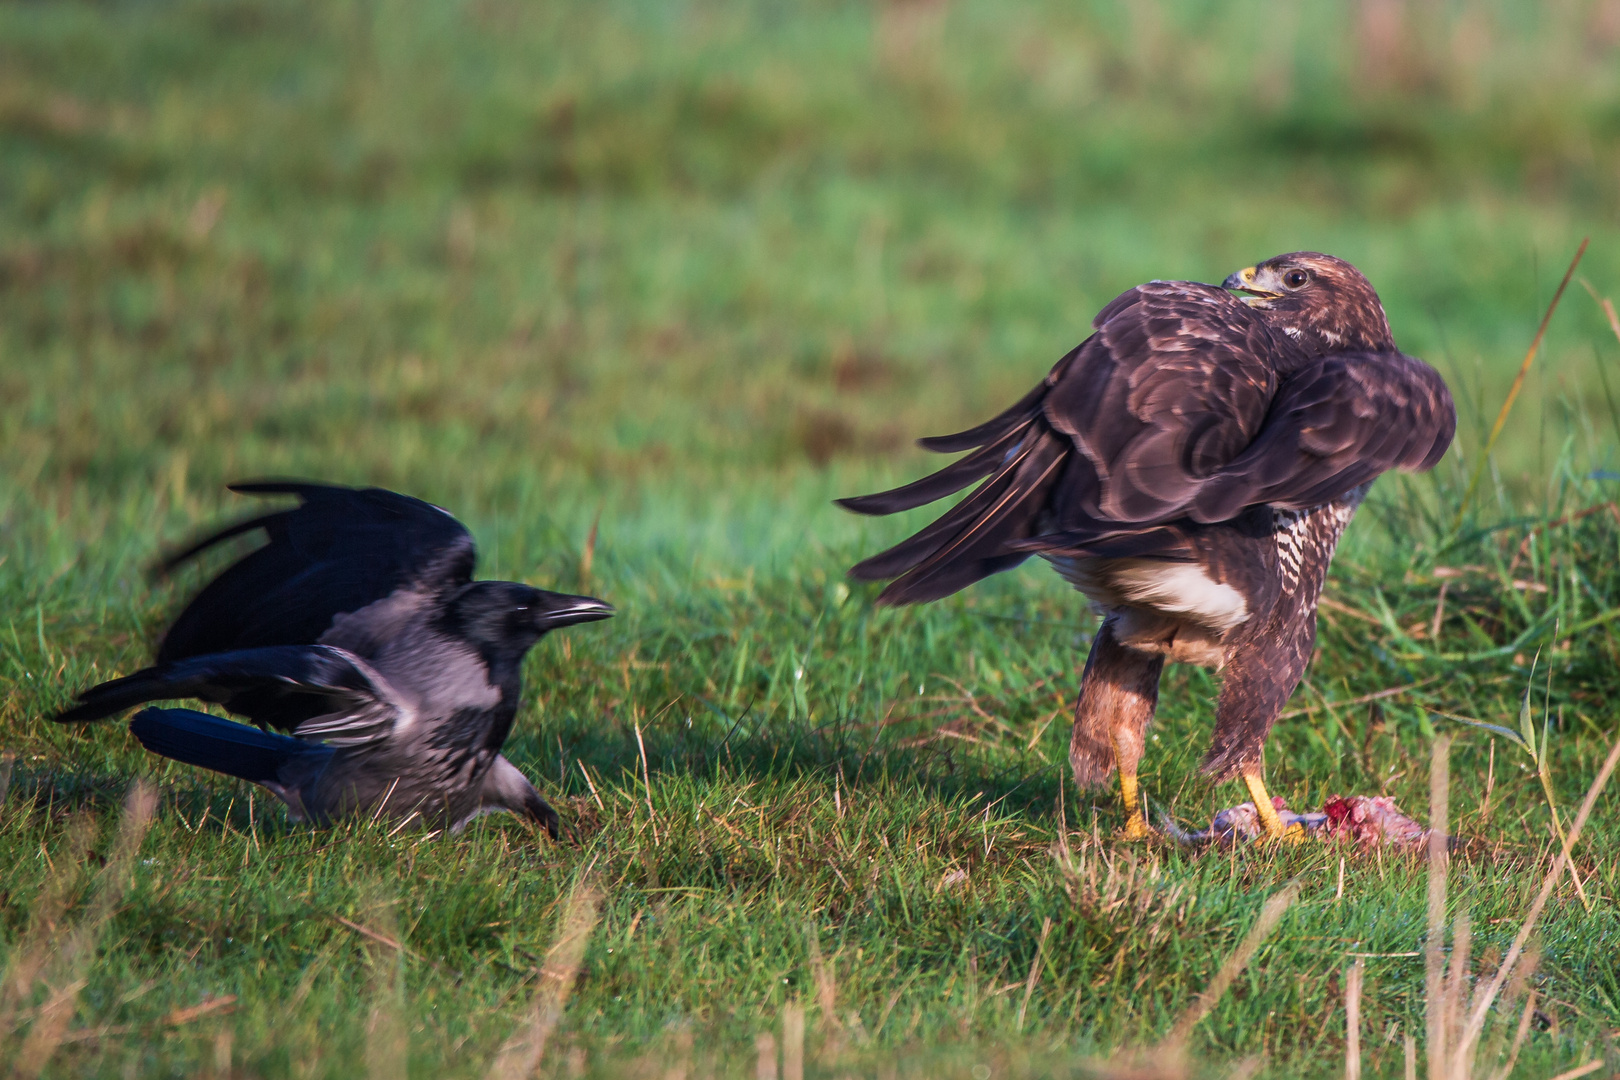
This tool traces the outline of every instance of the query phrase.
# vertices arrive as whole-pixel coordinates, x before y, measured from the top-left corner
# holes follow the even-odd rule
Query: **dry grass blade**
[[[1427,934],[1425,944],[1425,992],[1426,1054],[1429,1080],[1447,1080],[1446,1007],[1443,945],[1449,862],[1447,848],[1449,806],[1449,737],[1441,735],[1433,744],[1430,780],[1430,811],[1428,849]]]
[[[15,1076],[26,1079],[39,1076],[63,1041],[99,937],[105,925],[122,900],[135,859],[156,811],[157,797],[153,789],[140,780],[131,785],[113,847],[97,879],[95,896],[85,913],[53,953],[40,976],[51,989],[51,995],[37,1015],[13,1064]]]
[[[1495,1075],[1495,1080],[1506,1080],[1519,1053],[1523,1040],[1528,1034],[1527,1026],[1534,1014],[1534,1002],[1538,996],[1529,987],[1531,977],[1540,965],[1540,950],[1532,947],[1519,962],[1499,999],[1505,1005],[1525,999],[1531,1003],[1529,1012],[1521,1020],[1521,1027],[1525,1027],[1523,1033],[1516,1035],[1511,1046],[1507,1048],[1508,1064]],[[1493,1040],[1494,1045],[1488,1053],[1490,1060],[1499,1061],[1503,1058],[1503,1047],[1508,1041],[1506,1034],[1498,1029]],[[1470,1001],[1470,1009],[1481,1000],[1486,988],[1483,982],[1476,986],[1474,998]]]
[[[594,517],[581,553],[578,572],[580,581],[580,589],[589,590],[602,512],[600,504]]]
[[[1161,1052],[1174,1057],[1180,1056],[1193,1029],[1218,1003],[1238,975],[1244,970],[1259,948],[1299,896],[1300,884],[1294,880],[1266,901],[1254,925],[1239,945],[1225,960],[1209,985],[1180,1016],[1162,1045]]]
[[[640,727],[636,722],[634,729],[639,754],[642,767],[645,796],[655,847],[660,845],[656,814],[653,803],[650,782],[650,770]]]
[[[1597,1071],[1603,1067],[1603,1059],[1595,1059],[1583,1065],[1556,1075],[1550,1080],[1578,1080],[1578,1078],[1586,1076]]]
[[[1393,697],[1424,686],[1436,681],[1440,676],[1435,676],[1408,684],[1365,694],[1342,701],[1329,700],[1317,693],[1322,705],[1330,708],[1348,708]],[[1277,719],[1282,720],[1308,715],[1313,709],[1312,705],[1282,712]]]
[[[366,1029],[365,1053],[368,1076],[373,1080],[386,1080],[405,1076],[408,1057],[408,1037],[404,1016],[404,949],[399,942],[392,898],[375,904],[378,930],[364,932],[375,944],[370,947],[371,987],[371,1006]]]
[[[1360,1008],[1366,961],[1358,957],[1349,970],[1346,981],[1345,998],[1346,1022],[1346,1059],[1345,1080],[1361,1080],[1361,1047],[1360,1040],[1361,1012]]]
[[[1430,641],[1438,645],[1445,612],[1445,603],[1450,581],[1446,580],[1441,583],[1429,630]]]
[[[1052,919],[1046,916],[1043,920],[1041,936],[1027,977],[1023,996],[1016,1015],[1015,1029],[1021,1032],[1023,1028],[1028,1004],[1040,977],[1046,943],[1052,927]]]
[[[1537,994],[1533,992],[1528,996],[1508,1054],[1508,1059],[1498,1071],[1493,1074],[1492,1080],[1507,1080],[1516,1064],[1519,1053],[1533,1021]]]
[[[1599,773],[1590,786],[1553,866],[1545,878],[1541,889],[1526,916],[1505,959],[1473,1010],[1462,1036],[1462,1045],[1467,1046],[1477,1039],[1483,1028],[1486,1014],[1519,958],[1540,914],[1564,869],[1595,804],[1620,760],[1620,739],[1616,739]]]
[[[541,1060],[548,1040],[561,1018],[581,964],[589,938],[597,922],[602,895],[594,881],[585,880],[576,885],[567,902],[556,938],[543,963],[529,1021],[522,1030],[504,1045],[487,1073],[489,1080],[524,1080],[533,1075]]]
[[[389,934],[352,921],[343,917],[334,915],[334,921],[377,943],[397,951],[403,950],[404,946],[394,937]]]
[[[229,1078],[232,1074],[232,1065],[234,1036],[232,1031],[228,1028],[220,1030],[216,1035],[213,1050],[213,1073],[215,1077]]]
[[[1620,314],[1617,314],[1615,307],[1610,299],[1600,297],[1594,288],[1583,278],[1582,283],[1588,292],[1599,305],[1605,315],[1610,327],[1616,338],[1620,340]]]
[[[93,840],[94,824],[89,814],[79,814],[70,819],[66,839],[52,864],[39,896],[33,905],[29,924],[21,939],[11,951],[12,960],[0,985],[0,1036],[8,1035],[14,1028],[16,1010],[32,991],[39,974],[52,955],[60,921],[73,895],[79,876],[78,872]]]
[[[836,1012],[837,1002],[837,988],[836,975],[831,964],[824,959],[819,942],[819,934],[813,924],[807,924],[805,928],[808,950],[808,961],[816,991],[820,1015],[817,1021],[823,1031],[829,1032],[837,1029],[838,1023]]]
[[[1476,491],[1492,451],[1503,429],[1539,349],[1551,319],[1588,246],[1589,239],[1584,237],[1550,303],[1499,412],[1487,441],[1479,455],[1458,508],[1452,531],[1460,529],[1464,515]]]
[[[1467,1080],[1472,1074],[1473,1047],[1464,1045],[1461,1038],[1461,1026],[1468,1007],[1468,974],[1471,951],[1471,926],[1466,912],[1459,911],[1454,921],[1450,961],[1443,997],[1445,1043],[1447,1047],[1454,1047],[1446,1074],[1453,1080]]]
[[[776,1042],[773,1036],[768,1032],[761,1032],[756,1037],[755,1043],[756,1053],[756,1080],[777,1080]]]
[[[1226,1076],[1225,1080],[1251,1080],[1261,1072],[1267,1062],[1264,1054],[1253,1054],[1239,1061]]]
[[[784,1006],[782,1017],[782,1080],[804,1080],[804,1042],[805,1028],[803,1007],[796,1000]]]
[[[207,1000],[196,1005],[176,1009],[165,1015],[162,1023],[171,1026],[181,1026],[204,1016],[224,1011],[231,1011],[239,1000],[236,994],[229,994]]]

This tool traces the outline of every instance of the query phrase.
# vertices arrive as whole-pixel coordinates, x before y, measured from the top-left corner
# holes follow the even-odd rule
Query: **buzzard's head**
[[[1310,356],[1345,351],[1394,351],[1393,337],[1379,298],[1365,277],[1348,262],[1320,253],[1300,252],[1280,255],[1228,276],[1222,286],[1242,294],[1243,301],[1264,314],[1266,321],[1302,347]]]

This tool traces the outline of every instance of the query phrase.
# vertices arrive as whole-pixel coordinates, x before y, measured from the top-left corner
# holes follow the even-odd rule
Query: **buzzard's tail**
[[[1030,552],[1015,546],[1032,535],[1047,505],[1049,495],[1072,451],[1072,445],[1039,421],[1042,386],[1017,405],[987,423],[964,433],[924,440],[922,445],[943,452],[976,448],[974,453],[921,480],[891,491],[838,501],[843,507],[863,514],[888,514],[924,505],[979,481],[984,481],[973,493],[926,528],[901,543],[852,567],[850,575],[861,580],[895,579],[878,595],[879,604],[900,605],[939,599],[985,577],[1023,562]]]

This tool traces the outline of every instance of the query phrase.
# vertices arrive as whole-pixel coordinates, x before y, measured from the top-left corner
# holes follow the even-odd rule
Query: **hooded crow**
[[[270,540],[221,573],[182,611],[161,641],[154,666],[87,689],[57,720],[77,723],[105,718],[147,701],[189,698],[212,702],[252,721],[256,728],[187,709],[145,708],[129,728],[148,751],[259,784],[285,802],[294,817],[322,824],[351,813],[425,822],[458,830],[479,813],[506,811],[537,821],[555,838],[559,816],[520,771],[500,754],[521,701],[523,657],[551,629],[608,618],[615,609],[595,598],[552,593],[514,582],[472,580],[476,547],[468,530],[444,510],[393,491],[267,480],[229,486],[239,494],[296,496],[300,505],[239,522],[166,559],[164,573],[232,537],[262,529]]]
[[[851,569],[857,579],[890,580],[878,603],[906,604],[936,599],[1039,554],[1105,614],[1084,669],[1071,740],[1070,763],[1080,786],[1098,785],[1118,768],[1128,838],[1151,835],[1138,799],[1137,769],[1165,661],[1213,666],[1224,671],[1212,744],[1203,766],[1214,779],[1242,776],[1269,836],[1287,833],[1260,775],[1264,741],[1314,651],[1317,604],[1337,542],[1373,480],[1388,469],[1426,470],[1438,463],[1455,434],[1455,410],[1448,389],[1434,368],[1397,350],[1377,293],[1351,264],[1321,253],[1295,252],[1243,269],[1219,285],[1159,280],[1131,289],[1105,306],[1092,322],[1093,332],[1012,408],[970,431],[921,441],[932,451],[971,453],[932,475],[891,491],[840,500],[847,510],[884,515],[929,504],[975,483],[979,486],[927,528]]]

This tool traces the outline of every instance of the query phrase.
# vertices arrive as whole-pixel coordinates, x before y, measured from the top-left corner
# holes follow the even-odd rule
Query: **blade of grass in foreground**
[[[1179,1059],[1184,1056],[1184,1049],[1193,1029],[1219,1002],[1237,976],[1241,974],[1261,946],[1299,896],[1301,884],[1295,879],[1266,901],[1254,925],[1239,945],[1225,960],[1210,983],[1182,1014],[1161,1046],[1160,1053],[1169,1058]]]
[[[1462,1035],[1460,1049],[1466,1049],[1479,1035],[1483,1028],[1486,1014],[1523,951],[1525,945],[1552,891],[1562,872],[1594,806],[1620,760],[1620,738],[1617,738],[1597,776],[1590,787],[1557,857],[1545,878],[1541,889],[1526,916],[1507,956],[1471,1014]]]
[[[1448,846],[1449,757],[1450,737],[1441,735],[1433,744],[1430,779],[1430,810],[1428,846],[1427,935],[1425,945],[1425,992],[1426,1054],[1429,1080],[1447,1080],[1443,941],[1449,865]]]
[[[520,1034],[504,1045],[487,1073],[489,1080],[524,1080],[533,1075],[543,1056],[550,1035],[561,1018],[581,964],[588,941],[598,919],[602,895],[595,883],[587,879],[577,884],[568,900],[558,931],[558,935],[543,964],[530,1018]]]
[[[114,845],[98,877],[96,895],[75,926],[67,933],[39,975],[52,992],[38,1011],[13,1064],[14,1076],[27,1078],[41,1075],[65,1037],[81,990],[87,983],[89,970],[95,958],[95,948],[107,923],[119,905],[132,875],[135,858],[152,822],[157,804],[157,794],[145,782],[137,780],[130,788]]]

